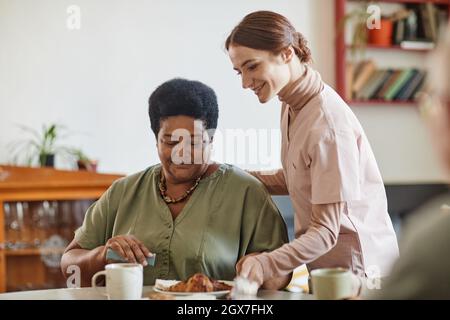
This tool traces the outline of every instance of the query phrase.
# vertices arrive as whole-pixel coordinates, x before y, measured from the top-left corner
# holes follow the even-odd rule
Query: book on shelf
[[[374,100],[387,82],[390,78],[394,72],[394,70],[390,69],[388,69],[384,71],[383,76],[380,80],[375,89],[370,95],[368,99],[370,100]]]
[[[404,19],[405,23],[404,24],[404,36],[403,40],[416,39],[419,35],[422,29],[420,28],[419,23],[419,16],[416,9],[414,8],[410,10],[410,13],[408,17]]]
[[[396,100],[406,101],[409,100],[413,100],[415,96],[416,93],[422,88],[426,74],[426,72],[425,71],[421,71],[415,70],[417,71],[415,74],[405,86],[400,93],[396,96]]]
[[[411,11],[405,8],[403,8],[391,14],[391,19],[393,22],[393,31],[392,40],[394,44],[398,44],[404,39],[405,19],[408,18],[411,13]]]
[[[384,70],[376,70],[372,75],[360,91],[356,93],[356,99],[361,100],[368,100],[370,96],[376,88],[378,84],[384,73]]]
[[[402,8],[391,14],[391,19],[394,23],[392,39],[393,44],[399,45],[405,49],[434,49],[434,43],[438,40],[439,31],[447,24],[448,18],[448,14],[446,10],[430,2],[424,3],[412,3],[406,4],[404,8]]]
[[[401,71],[399,70],[394,70],[384,84],[376,94],[377,95],[373,98],[377,100],[383,100],[385,95],[387,91],[393,84],[398,78],[401,73]]]
[[[384,98],[385,100],[389,101],[393,100],[396,95],[408,81],[412,75],[413,73],[413,69],[404,69],[406,70],[402,70],[399,76],[396,80],[386,92]]]
[[[415,68],[399,69],[374,69],[367,78],[365,75],[364,69],[371,68],[371,64],[368,64],[368,61],[363,61],[359,67],[359,79],[365,79],[361,87],[357,90],[352,92],[352,96],[349,100],[355,99],[359,101],[412,101],[417,93],[423,86],[426,73]]]
[[[400,99],[401,96],[405,94],[406,89],[409,87],[412,80],[419,72],[416,68],[412,69],[406,80],[404,82],[398,89],[395,93],[392,99],[395,100],[409,100],[407,99]]]
[[[404,38],[404,20],[399,20],[394,23],[394,32],[392,39],[393,39],[393,43],[399,45]]]
[[[422,20],[422,24],[424,36],[428,39],[435,41],[437,40],[437,35],[436,14],[437,10],[435,8],[432,3],[427,3],[420,5],[420,16]]]
[[[400,42],[400,47],[404,49],[424,50],[429,50],[434,49],[435,45],[435,43],[430,41],[410,40],[405,40]]]
[[[354,80],[352,84],[352,89],[353,95],[357,95],[355,94],[360,91],[364,85],[370,78],[375,71],[375,63],[371,60],[366,60],[361,62],[360,62],[355,71]]]

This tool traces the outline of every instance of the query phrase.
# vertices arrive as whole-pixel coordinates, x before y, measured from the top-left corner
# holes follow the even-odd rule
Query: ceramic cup
[[[323,268],[321,269],[316,269],[311,271],[312,287],[313,294],[316,299],[323,300],[333,300],[346,299],[358,296],[361,290],[362,284],[361,280],[349,270],[344,268]]]
[[[106,278],[106,294],[110,300],[132,300],[141,299],[142,295],[143,281],[143,268],[141,264],[133,263],[113,263],[105,266],[105,270],[97,272],[92,278],[91,284],[93,288],[97,288],[96,281],[98,277],[104,275]]]

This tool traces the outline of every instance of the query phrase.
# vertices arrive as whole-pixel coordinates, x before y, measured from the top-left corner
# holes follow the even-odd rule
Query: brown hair
[[[269,11],[256,11],[245,16],[241,22],[235,27],[227,38],[225,44],[226,51],[230,45],[235,44],[259,50],[265,50],[270,51],[276,54],[280,53],[285,47],[292,46],[296,54],[299,58],[301,62],[308,63],[312,61],[310,49],[308,48],[306,40],[301,33],[297,32],[287,18],[277,13]]]

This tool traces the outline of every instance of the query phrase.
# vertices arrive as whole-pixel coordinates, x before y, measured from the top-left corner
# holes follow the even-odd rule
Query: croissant
[[[168,288],[168,291],[175,292],[206,292],[219,291],[230,290],[232,287],[220,281],[215,280],[211,279],[207,276],[201,273],[197,273],[192,276],[186,281],[182,281]]]
[[[210,292],[214,291],[213,283],[211,281],[206,275],[199,273],[192,276],[192,277],[188,279],[186,287],[187,292]]]
[[[187,287],[186,282],[180,282],[176,284],[171,286],[167,289],[167,291],[176,292],[187,292],[186,289]]]

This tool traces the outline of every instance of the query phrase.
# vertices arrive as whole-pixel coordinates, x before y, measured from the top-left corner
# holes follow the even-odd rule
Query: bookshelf
[[[396,94],[395,98],[387,99],[371,96],[370,98],[364,97],[364,99],[355,96],[355,92],[349,90],[347,63],[350,61],[350,53],[352,46],[346,40],[347,24],[342,32],[339,29],[345,16],[350,11],[349,6],[360,4],[365,1],[349,0],[335,0],[335,24],[337,32],[335,49],[336,83],[336,90],[346,101],[350,106],[371,106],[384,105],[407,106],[416,106],[415,100],[409,99],[400,99]],[[433,50],[429,48],[413,47],[406,48],[397,43],[392,43],[389,45],[378,45],[367,43],[364,50],[372,61],[376,64],[379,62],[384,64],[384,69],[395,69],[397,65],[396,60],[402,59],[395,56],[401,56],[406,60],[410,60],[410,57],[414,56],[416,61],[410,68],[417,69],[419,73],[422,72],[426,54]],[[384,0],[375,2],[380,4],[382,17],[384,14],[383,9],[387,6],[404,6],[409,5],[424,6],[431,6],[446,14],[446,23],[448,23],[450,14],[450,0]],[[356,67],[354,64],[350,72],[353,78]],[[351,81],[352,90],[354,88]],[[377,65],[376,70],[380,67]],[[374,76],[373,71],[371,77]]]

